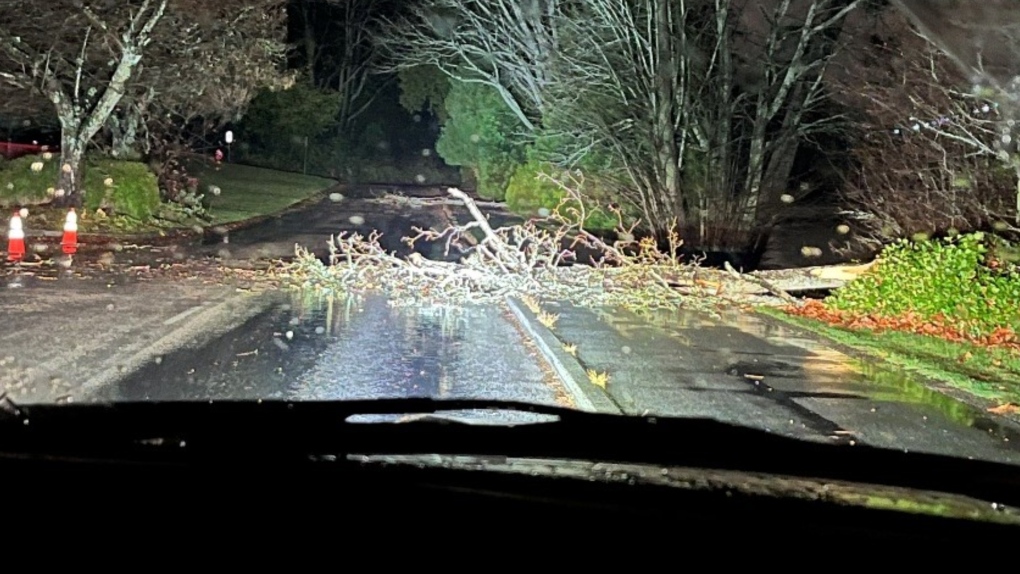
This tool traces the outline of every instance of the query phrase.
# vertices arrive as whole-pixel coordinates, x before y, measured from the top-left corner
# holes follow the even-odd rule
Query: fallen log
[[[797,299],[790,295],[789,292],[758,276],[746,274],[742,274],[736,271],[728,261],[724,265],[727,272],[732,276],[737,279],[745,281],[749,281],[763,288],[768,292],[779,297],[789,303],[796,305],[800,303]]]
[[[692,278],[672,278],[669,282],[670,286],[682,293],[699,293],[722,289],[731,294],[772,294],[787,300],[781,293],[789,294],[810,291],[819,291],[837,289],[844,286],[850,281],[874,269],[876,262],[862,265],[831,265],[800,268],[757,271],[750,273],[738,273],[729,265],[725,271],[710,269],[698,269]]]

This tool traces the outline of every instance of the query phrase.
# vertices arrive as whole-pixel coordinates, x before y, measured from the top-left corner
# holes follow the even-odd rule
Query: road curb
[[[321,202],[331,194],[335,192],[348,191],[349,185],[341,183],[335,183],[330,186],[322,189],[303,199],[275,212],[257,216],[247,219],[223,224],[203,226],[203,239],[208,239],[210,232],[218,228],[225,229],[229,232],[233,232],[246,229],[284,215],[307,208],[317,203]]]
[[[609,396],[587,381],[587,376],[579,363],[562,349],[562,344],[553,333],[537,322],[523,309],[518,301],[511,297],[507,297],[506,301],[509,308],[561,380],[580,410],[610,414],[623,414]]]

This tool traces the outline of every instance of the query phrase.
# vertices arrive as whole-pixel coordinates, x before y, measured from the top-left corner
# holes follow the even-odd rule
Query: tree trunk
[[[311,10],[307,2],[301,2],[303,34],[303,47],[305,54],[305,60],[306,70],[310,84],[315,87],[319,87],[316,81],[316,65],[318,57],[318,47],[315,35],[315,31],[312,23],[313,17]]]
[[[656,43],[657,47],[654,103],[655,107],[655,133],[652,139],[657,150],[658,172],[658,181],[661,192],[661,200],[665,205],[667,221],[656,222],[656,233],[662,238],[668,238],[670,218],[676,217],[680,226],[686,225],[686,215],[682,206],[682,194],[680,176],[680,157],[677,141],[676,112],[676,93],[678,78],[673,33],[671,8],[667,2],[661,1],[656,4]]]
[[[139,129],[142,121],[140,112],[132,106],[131,108],[124,110],[120,113],[112,113],[108,119],[107,124],[111,140],[110,154],[115,158],[129,160],[140,160],[143,154],[139,147]]]
[[[69,133],[65,128],[62,132],[61,141],[61,154],[57,185],[58,195],[55,202],[59,206],[80,208],[83,202],[84,188],[82,184],[83,172],[83,163],[85,143],[74,133]],[[63,193],[59,193],[61,189]]]

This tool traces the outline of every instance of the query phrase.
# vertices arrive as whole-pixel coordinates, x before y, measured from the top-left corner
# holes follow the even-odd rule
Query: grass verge
[[[199,160],[188,165],[193,175],[199,179],[201,189],[206,193],[210,185],[220,188],[220,194],[212,199],[209,222],[184,215],[167,203],[161,203],[152,218],[138,219],[122,215],[107,215],[101,211],[89,210],[79,211],[79,233],[112,236],[160,234],[175,230],[191,230],[197,226],[224,225],[275,214],[312,197],[335,184],[335,180],[237,164],[209,165]],[[29,205],[29,217],[24,222],[27,234],[34,239],[39,231],[61,232],[67,209],[46,205]],[[0,230],[6,231],[6,217],[0,223]]]
[[[186,164],[189,173],[199,179],[202,192],[207,194],[209,186],[217,186],[221,193],[211,198],[210,214],[214,225],[229,224],[282,211],[336,184],[336,180],[237,164],[212,165],[202,161],[191,161]]]
[[[844,346],[922,376],[942,383],[974,404],[999,405],[1011,403],[1020,404],[1020,355],[1008,349],[976,345],[971,343],[950,341],[930,336],[898,331],[853,330],[835,326],[813,319],[789,315],[780,309],[761,307],[758,312],[824,337]]]

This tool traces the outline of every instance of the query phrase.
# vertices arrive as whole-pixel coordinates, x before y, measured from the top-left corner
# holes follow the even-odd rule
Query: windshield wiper
[[[564,459],[690,467],[869,483],[954,493],[1020,507],[1020,466],[869,447],[815,443],[712,420],[608,415],[526,403],[483,400],[382,399],[365,401],[309,402],[264,401],[166,402],[18,406],[15,411],[0,410],[0,456],[60,455],[191,464],[214,464],[259,461],[276,463],[308,461],[319,455],[438,454]],[[513,426],[437,424],[434,419],[445,412],[491,409],[553,415],[554,421]],[[363,424],[347,422],[350,417],[369,415],[417,415],[429,416],[400,424]]]

